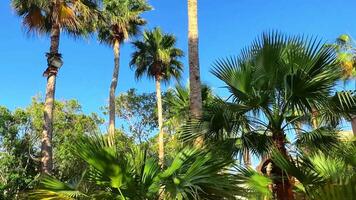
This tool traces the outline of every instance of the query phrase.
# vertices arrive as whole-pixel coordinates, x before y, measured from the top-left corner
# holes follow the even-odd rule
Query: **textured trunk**
[[[200,73],[199,64],[198,33],[197,5],[197,0],[188,0],[188,25],[189,23],[188,32],[188,42],[189,50],[188,48],[189,58],[189,67],[190,89],[190,113],[193,118],[200,118],[202,114],[202,103],[201,90]]]
[[[318,119],[317,121],[318,112],[314,107],[312,110],[312,126],[315,131],[318,127]]]
[[[356,116],[354,115],[353,114],[351,123],[353,134],[353,136],[356,136]]]
[[[114,142],[115,132],[115,94],[118,82],[119,68],[120,47],[120,44],[118,40],[115,40],[113,49],[114,51],[114,67],[113,74],[110,87],[109,98],[109,142],[112,146]]]
[[[276,178],[273,179],[273,192],[276,197],[276,199],[281,200],[293,200],[294,198],[292,190],[292,185],[289,178],[286,174],[283,174],[283,171],[276,166],[272,164],[272,176]],[[273,141],[280,153],[288,159],[288,155],[287,151],[285,147],[285,137],[283,133],[279,132],[273,134]]]
[[[44,123],[41,142],[41,169],[42,173],[52,174],[51,173],[53,166],[52,140],[53,130],[53,115],[55,96],[55,91],[56,77],[58,70],[52,66],[48,66],[46,72],[47,80],[46,93],[44,107]],[[56,15],[54,15],[53,24],[50,35],[51,46],[50,47],[50,55],[58,55],[59,48],[60,32],[60,26],[57,19]],[[58,13],[58,4],[56,3],[57,6],[54,6],[53,13]]]
[[[159,129],[158,144],[159,148],[158,152],[159,160],[159,165],[160,165],[162,169],[164,165],[164,139],[163,126],[162,107],[161,89],[160,82],[160,78],[158,77],[155,78],[156,84],[156,94],[157,102],[158,120]]]
[[[243,157],[244,165],[247,167],[251,167],[251,160],[249,150],[245,149],[243,150],[244,152],[243,153]]]

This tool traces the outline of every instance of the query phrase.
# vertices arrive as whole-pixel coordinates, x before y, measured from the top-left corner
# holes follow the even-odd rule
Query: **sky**
[[[314,36],[331,43],[341,34],[346,33],[356,38],[356,1],[350,0],[199,0],[198,10],[199,14],[200,64],[202,81],[212,86],[217,94],[225,95],[222,88],[223,84],[210,74],[211,64],[217,59],[239,54],[240,50],[248,45],[264,31],[277,30],[288,34]],[[46,67],[45,53],[49,50],[49,38],[42,36],[27,36],[22,26],[21,20],[10,7],[10,0],[0,0],[0,104],[11,109],[23,108],[30,104],[32,96],[45,94],[46,78],[41,76]],[[57,81],[56,96],[57,100],[78,99],[85,113],[100,112],[99,108],[107,104],[109,88],[113,67],[113,53],[110,47],[101,44],[93,37],[82,39],[74,39],[63,35],[60,42],[60,52],[63,56],[64,64],[59,73]],[[145,29],[150,29],[157,26],[161,27],[164,32],[173,33],[178,39],[178,47],[185,51],[187,56],[187,5],[186,0],[150,0],[149,2],[155,9],[143,15],[149,21]],[[136,82],[133,71],[128,66],[133,47],[127,42],[121,50],[120,71],[117,93],[126,91],[130,88],[135,88],[140,92],[155,92],[155,86],[152,80],[144,79]],[[188,76],[188,57],[182,58],[185,68],[182,84],[187,84]]]

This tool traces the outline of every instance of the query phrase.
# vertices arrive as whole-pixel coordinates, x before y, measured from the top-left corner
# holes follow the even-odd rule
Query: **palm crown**
[[[146,20],[140,16],[143,12],[151,10],[151,7],[147,4],[146,0],[104,0],[103,3],[103,13],[102,11],[103,20],[100,21],[99,25],[98,36],[100,41],[108,44],[113,45],[116,40],[121,42],[129,38],[129,36],[137,34],[139,30],[140,26],[146,24]]]
[[[97,8],[97,0],[58,0],[58,10],[54,9],[53,1],[45,0],[12,0],[12,5],[15,10],[19,16],[23,17],[23,23],[29,32],[45,33],[49,33],[54,23],[58,23],[63,30],[71,34],[75,35],[82,34],[86,34],[94,30],[94,23],[98,15]]]
[[[138,41],[132,42],[136,50],[133,54],[131,59],[130,65],[136,68],[135,74],[136,78],[141,78],[145,74],[147,74],[149,78],[155,78],[164,81],[169,81],[171,77],[178,79],[181,77],[181,73],[183,69],[183,65],[178,59],[183,56],[183,51],[175,47],[176,43],[176,39],[173,35],[165,34],[158,28],[156,28],[152,31],[145,31],[143,35],[143,41]]]
[[[277,33],[265,34],[248,49],[245,49],[240,57],[217,61],[213,70],[213,74],[226,83],[227,87],[231,93],[232,103],[228,105],[241,114],[251,113],[255,116],[262,114],[269,124],[261,123],[272,132],[282,128],[294,117],[311,114],[314,108],[320,109],[328,104],[329,98],[333,91],[333,87],[340,78],[342,74],[338,67],[332,48],[326,47],[316,40],[307,40],[297,37],[287,37]]]

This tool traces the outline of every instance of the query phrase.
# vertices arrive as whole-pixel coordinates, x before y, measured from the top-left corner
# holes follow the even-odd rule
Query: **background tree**
[[[350,36],[346,34],[342,34],[336,39],[336,43],[332,45],[335,49],[337,54],[337,58],[341,65],[343,72],[343,79],[347,81],[351,79],[355,79],[356,75],[356,52],[355,45],[353,40]],[[354,114],[350,119],[353,132],[353,133],[356,137],[356,117]],[[355,88],[356,86],[356,81],[355,83]]]
[[[143,40],[133,42],[134,48],[137,50],[133,53],[130,65],[135,68],[135,75],[138,79],[145,75],[155,80],[156,84],[157,106],[159,133],[158,143],[159,145],[159,162],[161,167],[165,166],[164,165],[164,141],[162,109],[161,86],[161,82],[169,82],[173,78],[178,79],[180,78],[183,67],[182,63],[178,59],[183,56],[183,52],[179,49],[175,47],[176,45],[176,40],[173,35],[165,34],[158,28],[153,29],[155,30],[149,31],[145,31],[143,35]]]
[[[129,89],[126,93],[122,93],[116,97],[116,113],[118,118],[122,119],[123,127],[122,127],[125,133],[129,134],[140,144],[147,142],[150,137],[151,137],[151,133],[157,130],[157,115],[155,107],[156,101],[156,97],[155,93],[144,93],[140,94],[134,89]]]
[[[60,0],[12,0],[12,6],[20,17],[22,17],[24,26],[30,31],[50,35],[50,48],[49,53],[46,54],[48,66],[46,70],[43,74],[47,79],[46,94],[44,112],[44,121],[41,152],[42,152],[42,171],[45,173],[51,173],[53,167],[52,158],[52,147],[53,125],[53,115],[56,77],[59,69],[62,65],[61,56],[59,52],[59,44],[61,31],[67,32],[71,35],[76,36],[84,35],[92,31],[93,31],[93,22],[97,13],[96,10],[96,0],[72,0],[68,1]]]
[[[32,159],[30,153],[34,151],[35,147],[32,146],[30,134],[27,130],[29,128],[30,118],[29,114],[25,111],[21,109],[18,109],[13,112],[4,107],[0,107],[0,199],[8,200],[13,199],[20,199],[20,193],[29,188],[33,187],[34,180],[39,168],[40,168],[39,164]]]
[[[190,112],[190,88],[179,85],[177,85],[173,88],[169,89],[165,95],[164,101],[167,105],[167,109],[168,113],[166,124],[171,126],[173,128],[179,127],[185,123],[189,118]],[[207,110],[212,104],[215,100],[216,97],[214,95],[211,88],[207,85],[203,84],[201,87],[201,94],[203,106],[203,111]]]
[[[200,118],[202,114],[202,108],[201,85],[200,77],[199,58],[199,48],[198,25],[198,14],[197,12],[198,8],[197,4],[197,0],[188,0],[188,45],[189,67],[189,76],[190,92],[191,90],[190,97],[190,107],[191,117],[196,118]]]
[[[100,41],[113,47],[114,55],[114,68],[110,87],[109,98],[109,136],[113,138],[115,131],[115,94],[118,81],[119,72],[120,56],[120,44],[121,44],[130,37],[138,34],[140,27],[147,23],[141,16],[142,13],[151,9],[151,7],[147,4],[146,0],[103,0],[103,12],[102,10],[103,19],[99,23],[99,31],[98,36]]]
[[[18,109],[12,112],[4,107],[0,108],[0,160],[1,194],[0,192],[1,199],[23,199],[21,193],[36,186],[38,175],[40,171],[40,151],[39,147],[43,124],[42,112],[44,105],[40,98],[34,98],[29,106],[24,109]],[[70,149],[76,139],[83,135],[90,135],[98,132],[103,120],[94,114],[87,115],[82,113],[80,104],[75,99],[61,102],[56,101],[54,112],[54,131],[53,144],[54,162],[55,170],[51,173],[61,180],[74,180],[79,179],[86,168],[85,163],[80,159],[74,156]]]

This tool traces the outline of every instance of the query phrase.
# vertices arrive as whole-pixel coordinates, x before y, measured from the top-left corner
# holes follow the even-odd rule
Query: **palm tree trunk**
[[[317,112],[316,108],[312,108],[312,126],[315,131],[318,127],[318,123],[317,119],[318,115],[318,110]]]
[[[274,165],[272,167],[272,173],[275,178],[273,180],[274,187],[273,188],[273,192],[276,196],[276,199],[281,200],[293,200],[294,198],[292,190],[292,185],[290,181],[290,179],[287,174],[283,174],[283,171],[278,167]],[[277,133],[273,133],[273,140],[276,147],[282,155],[289,159],[287,151],[285,147],[285,137],[283,133],[284,132],[275,132]]]
[[[156,83],[156,94],[157,102],[158,120],[159,129],[158,144],[159,148],[158,152],[159,160],[159,164],[163,169],[164,165],[164,139],[163,126],[162,107],[161,89],[160,82],[160,77],[156,77],[155,79]]]
[[[351,118],[351,123],[353,134],[353,136],[356,136],[356,116],[354,115],[352,115]]]
[[[243,157],[244,165],[247,167],[251,167],[251,162],[250,153],[248,149],[244,149],[243,152]]]
[[[110,87],[109,98],[109,144],[113,145],[114,141],[115,131],[115,94],[118,82],[119,68],[120,47],[120,44],[118,40],[115,40],[113,49],[114,51],[114,67],[112,79]]]
[[[55,96],[55,91],[56,77],[58,69],[54,67],[49,65],[45,73],[43,73],[47,76],[47,80],[46,93],[44,107],[44,123],[41,142],[41,171],[50,175],[53,167],[52,139],[53,131],[53,115]],[[60,35],[60,25],[57,23],[52,26],[50,38],[51,41],[50,52],[49,56],[58,55]]]
[[[188,42],[189,50],[188,48],[189,56],[189,67],[190,89],[190,110],[192,118],[200,118],[202,114],[202,105],[201,88],[200,75],[199,62],[198,35],[198,29],[197,6],[197,0],[188,0]]]

